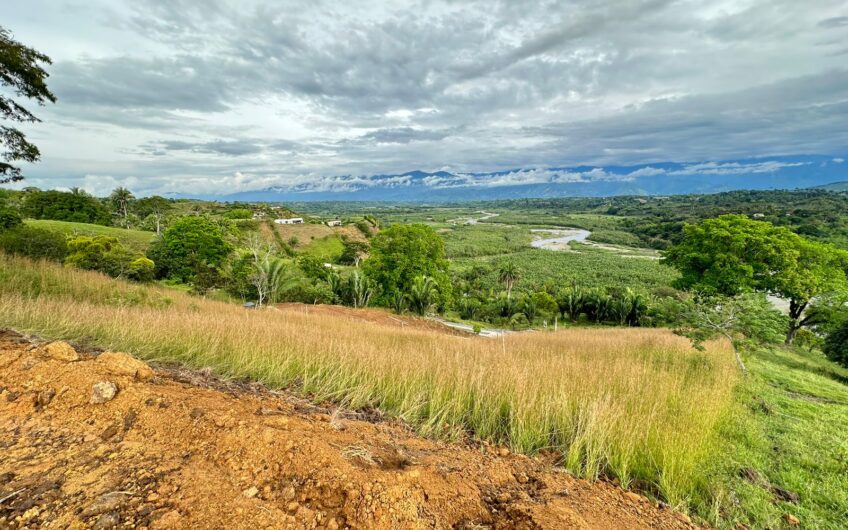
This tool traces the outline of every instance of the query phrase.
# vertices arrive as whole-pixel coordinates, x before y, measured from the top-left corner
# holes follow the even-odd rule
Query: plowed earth
[[[218,381],[207,374],[161,368],[154,371],[127,355],[80,352],[65,343],[42,343],[8,331],[0,331],[0,528],[212,528],[440,529],[695,528],[685,516],[608,483],[579,481],[546,461],[511,454],[505,449],[470,443],[451,444],[420,438],[399,423],[319,408],[288,394]]]

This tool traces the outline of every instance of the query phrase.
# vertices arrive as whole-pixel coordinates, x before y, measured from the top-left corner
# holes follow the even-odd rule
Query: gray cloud
[[[19,38],[54,56],[50,82],[60,102],[40,112],[45,122],[31,129],[43,152],[43,162],[26,170],[41,181],[104,183],[130,179],[138,189],[228,191],[266,186],[364,186],[350,175],[397,174],[414,169],[435,170],[448,165],[455,178],[482,172],[493,183],[552,178],[545,169],[496,172],[518,168],[711,160],[804,153],[844,156],[848,138],[848,71],[844,67],[846,11],[840,0],[822,0],[813,6],[788,0],[760,0],[719,7],[693,0],[488,2],[417,1],[402,3],[209,0],[150,0],[143,2],[92,1],[85,10],[55,9],[45,0],[13,0],[6,23]],[[565,180],[603,177],[558,173]]]

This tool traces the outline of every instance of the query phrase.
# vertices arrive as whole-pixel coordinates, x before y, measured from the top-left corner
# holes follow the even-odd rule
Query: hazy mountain
[[[376,201],[433,202],[574,196],[663,195],[718,192],[739,189],[788,189],[814,187],[848,179],[848,164],[844,159],[827,156],[808,155],[687,163],[668,162],[628,166],[586,166],[543,168],[526,168],[484,173],[410,171],[405,173],[363,176],[346,175],[320,178],[288,187],[277,187],[215,196],[182,194],[176,196],[214,199],[228,201],[340,201],[351,200]]]

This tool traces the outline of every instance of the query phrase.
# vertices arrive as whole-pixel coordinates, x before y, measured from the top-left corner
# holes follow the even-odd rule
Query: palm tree
[[[117,211],[123,218],[125,228],[129,228],[128,210],[130,202],[135,198],[131,191],[123,187],[119,187],[114,190],[110,196],[110,200]]]
[[[354,308],[364,307],[367,306],[374,290],[372,280],[357,270],[348,278],[349,286],[349,291],[353,304]]]
[[[273,258],[263,262],[259,267],[264,275],[267,277],[268,287],[268,299],[269,303],[276,303],[280,298],[283,293],[299,285],[301,281],[297,276],[293,275],[283,260]]]
[[[507,290],[507,297],[511,299],[511,291],[515,283],[521,276],[521,270],[513,262],[507,262],[500,267],[499,272],[499,281],[503,283]]]
[[[410,308],[417,314],[422,316],[426,314],[432,306],[436,295],[438,291],[438,287],[434,280],[428,276],[417,276],[414,280],[410,290],[407,296],[410,304]]]

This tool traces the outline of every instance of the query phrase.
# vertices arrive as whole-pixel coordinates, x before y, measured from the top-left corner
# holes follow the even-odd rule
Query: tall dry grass
[[[130,351],[148,360],[176,362],[193,367],[210,367],[224,377],[246,377],[276,387],[289,387],[320,400],[331,400],[351,408],[375,407],[409,422],[427,435],[452,437],[467,431],[528,454],[542,449],[558,452],[567,468],[587,478],[605,474],[627,483],[634,478],[651,484],[671,503],[683,505],[704,488],[700,467],[714,454],[716,427],[730,406],[736,374],[731,351],[724,344],[712,344],[705,353],[692,349],[685,340],[665,330],[600,328],[512,334],[500,339],[452,336],[423,330],[408,330],[328,316],[270,310],[252,311],[159,288],[126,284],[93,273],[65,269],[59,266],[0,256],[0,325],[57,338],[84,339],[108,348]]]

